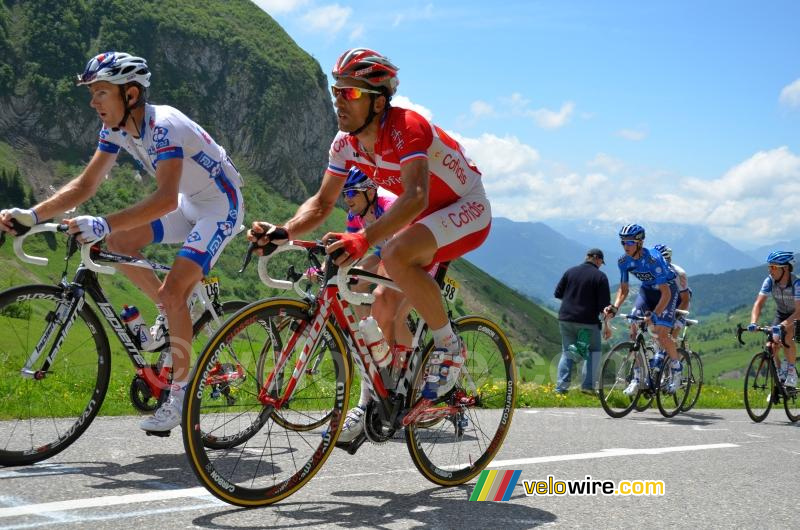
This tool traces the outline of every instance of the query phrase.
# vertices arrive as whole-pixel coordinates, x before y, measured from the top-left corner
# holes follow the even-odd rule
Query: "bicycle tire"
[[[784,409],[789,420],[794,423],[800,420],[800,396],[797,388],[783,386],[783,391],[782,396],[784,404]]]
[[[465,316],[454,320],[454,328],[466,347],[467,356],[454,389],[447,394],[451,403],[460,397],[475,398],[474,404],[446,417],[447,421],[428,421],[423,417],[405,427],[406,442],[412,461],[426,479],[441,486],[452,486],[465,483],[482,471],[499,451],[511,425],[516,397],[516,368],[513,352],[503,331],[490,320],[477,316]],[[426,367],[434,346],[429,343],[422,354],[412,387],[406,398],[406,407],[411,408],[418,400],[425,381]]]
[[[6,403],[0,412],[0,465],[7,466],[29,465],[50,458],[67,448],[83,434],[96,416],[105,398],[110,378],[110,348],[107,336],[96,314],[84,300],[46,375],[40,379],[24,377],[20,373],[35,345],[39,342],[65,291],[61,287],[41,284],[16,287],[0,293],[0,327],[4,330],[0,339],[0,395],[5,397]],[[41,366],[60,329],[57,327],[32,369]]]
[[[225,502],[246,507],[264,506],[284,499],[304,486],[317,472],[334,449],[348,404],[350,380],[349,360],[343,353],[346,347],[340,331],[331,321],[310,323],[311,310],[307,302],[285,298],[272,298],[250,304],[230,319],[218,330],[200,356],[188,386],[182,421],[183,440],[190,466],[202,485],[211,493]],[[262,404],[257,397],[264,383],[257,377],[258,365],[269,368],[269,363],[259,362],[263,355],[272,355],[271,348],[263,345],[270,340],[268,323],[274,320],[292,320],[283,328],[292,333],[300,326],[320,324],[331,342],[321,340],[314,347],[326,347],[331,343],[337,348],[324,358],[331,368],[326,386],[333,391],[313,401],[310,393],[302,411],[307,415],[328,416],[328,424],[309,431],[287,429],[271,419],[273,408]],[[239,363],[246,378],[237,391],[240,397],[236,410],[229,414],[226,410],[227,403],[214,396],[216,388],[208,382],[210,372],[226,362]],[[255,432],[233,430],[238,443],[224,445],[220,448],[208,447],[208,436],[246,415],[250,415],[240,423]],[[296,341],[294,348],[304,348],[304,341]],[[272,395],[282,395],[282,388],[274,391]],[[288,379],[281,383],[282,387],[288,384]]]
[[[763,421],[768,415],[773,405],[775,386],[775,382],[770,359],[763,351],[754,355],[748,366],[744,382],[744,400],[745,408],[750,418],[757,423]]]
[[[649,389],[643,388],[635,401],[634,410],[637,412],[643,412],[650,408],[654,399],[654,394]],[[646,349],[649,354],[645,356],[648,361],[653,358],[655,354],[654,348],[651,346],[647,346]]]
[[[670,418],[678,414],[686,401],[691,390],[691,364],[685,351],[678,351],[682,366],[681,386],[673,393],[668,392],[668,388],[672,378],[673,372],[670,359],[665,359],[659,377],[659,383],[656,389],[656,402],[659,410],[663,417]]]
[[[691,365],[691,388],[689,396],[681,408],[681,412],[688,412],[695,406],[699,398],[703,384],[703,366],[701,357],[695,352],[691,350],[686,351]],[[683,351],[681,348],[679,351]]]
[[[644,361],[642,355],[638,350],[635,343],[631,341],[624,341],[615,345],[606,355],[601,368],[598,393],[602,408],[611,418],[622,418],[631,412],[635,406],[639,396],[642,392],[642,380],[635,396],[628,396],[623,392],[634,378],[634,368],[637,362],[643,366]],[[645,375],[646,370],[642,370],[640,374]]]

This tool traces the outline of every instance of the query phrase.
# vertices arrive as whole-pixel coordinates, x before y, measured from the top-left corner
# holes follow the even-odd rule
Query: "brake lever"
[[[256,247],[255,241],[248,244],[248,245],[242,265],[238,272],[239,274],[243,273],[246,268],[249,264],[252,258],[252,255]]]

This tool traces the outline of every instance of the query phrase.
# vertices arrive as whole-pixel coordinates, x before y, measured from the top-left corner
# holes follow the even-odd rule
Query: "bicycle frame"
[[[406,366],[401,368],[397,381],[386,384],[392,380],[386,368],[382,369],[377,366],[360,330],[352,306],[371,302],[375,299],[371,294],[355,293],[347,288],[348,277],[360,278],[375,284],[398,290],[398,286],[390,279],[370,272],[348,267],[337,267],[329,256],[325,269],[325,274],[319,294],[311,303],[314,310],[311,321],[298,327],[280,353],[258,396],[261,403],[279,410],[291,399],[293,392],[307,368],[310,354],[322,336],[326,321],[332,318],[345,335],[351,355],[361,371],[369,376],[361,381],[369,387],[375,401],[378,405],[381,419],[389,427],[399,427],[398,414],[418,369],[420,345],[426,326],[421,317],[416,330],[412,346],[414,353],[408,356]],[[264,283],[275,288],[296,288],[297,283],[273,279],[266,271],[266,264],[276,253],[291,250],[304,250],[310,253],[325,251],[318,242],[292,240],[281,246],[274,253],[259,259],[259,275]],[[275,374],[281,374],[299,339],[309,327],[310,331],[286,388],[281,396],[275,396],[280,382]],[[437,407],[419,418],[431,419],[430,414],[446,416],[457,412],[456,407]],[[447,264],[440,264],[436,274],[440,284],[447,270]],[[303,293],[308,298],[310,293]]]
[[[96,263],[95,259],[108,263],[129,265],[167,273],[171,267],[144,259],[108,252],[91,245],[82,245],[81,250],[82,261],[79,265],[71,282],[67,284],[66,277],[71,244],[68,244],[66,265],[60,284],[66,294],[66,299],[57,300],[58,305],[41,338],[34,348],[21,371],[21,376],[36,379],[43,379],[50,368],[88,295],[100,310],[102,316],[116,335],[129,357],[137,373],[147,384],[153,396],[159,399],[163,390],[169,387],[171,368],[167,363],[159,362],[160,368],[151,366],[142,355],[141,346],[108,300],[99,282],[98,273],[113,274],[117,268]],[[22,261],[36,265],[46,265],[49,259],[27,255],[24,251],[23,245],[25,238],[36,233],[66,231],[66,225],[46,223],[34,227],[14,240],[14,252]],[[194,291],[205,311],[209,311],[215,321],[220,324],[219,313],[216,308],[216,300],[211,300],[200,282]],[[55,332],[55,338],[44,361],[38,369],[33,368]],[[163,360],[169,345],[169,340],[154,351],[161,352],[159,361]]]

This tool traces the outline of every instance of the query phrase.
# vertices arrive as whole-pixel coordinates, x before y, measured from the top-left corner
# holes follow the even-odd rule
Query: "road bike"
[[[98,274],[113,274],[120,264],[152,269],[158,272],[168,272],[170,267],[151,261],[109,252],[96,245],[78,245],[74,237],[69,236],[66,247],[65,264],[61,279],[57,285],[35,284],[13,287],[0,293],[0,394],[5,402],[0,412],[0,465],[7,466],[32,464],[49,458],[64,450],[84,433],[100,410],[109,387],[111,372],[111,348],[101,317],[117,337],[136,370],[128,392],[133,407],[142,412],[152,412],[167,398],[171,384],[170,342],[168,332],[163,344],[151,352],[142,349],[138,336],[130,331],[109,301],[99,282]],[[244,301],[219,301],[219,280],[206,279],[194,288],[193,349],[200,349],[225,318],[246,305]],[[49,259],[28,255],[23,249],[24,240],[33,234],[66,231],[67,225],[46,223],[35,226],[23,234],[24,226],[17,227],[19,236],[14,239],[14,252],[23,262],[41,266],[47,265]],[[68,282],[70,260],[80,247],[81,260],[72,279]],[[94,301],[100,315],[87,303],[87,297]]]
[[[267,261],[278,252],[297,250],[305,252],[311,265],[320,268],[319,256],[327,256],[318,296],[308,292],[301,299],[271,298],[252,303],[228,320],[214,335],[198,359],[186,393],[182,421],[185,447],[192,470],[206,489],[228,503],[250,507],[268,505],[288,497],[310,481],[337,445],[353,454],[365,440],[378,444],[388,442],[402,430],[411,459],[424,477],[438,485],[453,486],[469,481],[486,467],[499,450],[511,424],[516,396],[516,370],[513,352],[503,331],[494,322],[479,316],[464,316],[451,321],[466,349],[466,358],[454,389],[424,408],[419,401],[434,343],[422,340],[428,327],[421,319],[417,322],[412,353],[404,361],[381,368],[376,365],[359,329],[351,304],[369,304],[375,299],[371,294],[350,292],[348,281],[352,277],[397,290],[392,280],[357,268],[337,267],[321,242],[293,240],[258,262],[259,277],[267,286],[283,289],[294,288],[293,280],[277,280],[267,273]],[[348,408],[353,362],[357,365],[373,398],[366,409],[363,434],[347,444],[336,444]],[[214,376],[224,364],[240,367],[241,378],[223,382]],[[233,403],[220,399],[218,394],[232,384],[238,401]],[[227,441],[224,447],[211,447],[207,442],[212,435]],[[448,265],[441,264],[435,278],[442,287]]]
[[[636,334],[633,341],[624,341],[617,344],[605,355],[600,373],[599,394],[601,405],[608,415],[614,418],[624,417],[634,409],[645,410],[655,398],[660,413],[665,417],[673,417],[680,411],[690,392],[691,382],[691,365],[685,352],[680,353],[683,367],[681,383],[674,392],[669,392],[669,386],[672,379],[672,368],[669,359],[664,359],[661,366],[653,366],[652,360],[655,352],[654,346],[648,342],[647,319],[641,316],[620,314],[619,316],[628,319],[636,325]],[[637,392],[632,396],[627,395],[624,391],[635,377],[639,379]]]
[[[684,403],[681,408],[681,412],[688,412],[693,408],[699,399],[704,381],[702,360],[699,354],[690,348],[687,337],[689,327],[698,324],[698,320],[685,317],[688,313],[677,309],[676,313],[684,315],[684,326],[678,338],[678,342],[677,349],[682,358],[688,359],[690,365],[690,369],[689,373],[691,389]]]
[[[777,363],[778,359],[776,348],[781,346],[789,348],[785,341],[786,336],[782,326],[779,340],[774,337],[770,326],[758,326],[754,332],[764,333],[767,337],[762,350],[753,356],[748,366],[744,382],[744,401],[746,410],[750,418],[755,422],[761,422],[767,417],[773,405],[783,403],[786,414],[791,422],[797,422],[800,418],[800,398],[796,388],[785,386],[779,375]],[[737,339],[741,346],[745,344],[741,336],[748,329],[737,324]]]

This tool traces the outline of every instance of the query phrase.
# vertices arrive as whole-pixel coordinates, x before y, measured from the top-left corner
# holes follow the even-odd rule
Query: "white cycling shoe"
[[[622,391],[625,395],[632,398],[636,395],[639,389],[639,379],[633,379],[627,387]]]
[[[167,432],[178,426],[181,420],[183,399],[184,399],[184,391],[180,390],[173,390],[168,398],[155,412],[151,417],[146,418],[139,423],[142,430],[156,432]]]
[[[364,423],[365,408],[358,406],[348,411],[337,442],[348,443],[355,439],[364,429]]]

